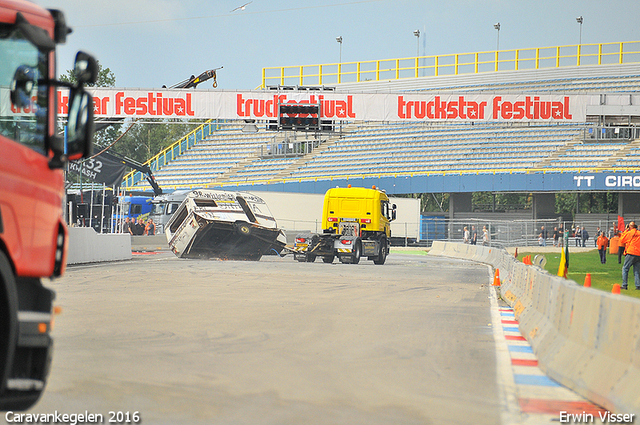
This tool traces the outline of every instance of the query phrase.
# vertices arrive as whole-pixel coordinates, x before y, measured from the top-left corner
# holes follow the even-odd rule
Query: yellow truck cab
[[[345,188],[332,188],[327,191],[324,198],[322,222],[323,231],[321,235],[310,233],[301,234],[297,235],[294,247],[296,259],[309,262],[315,261],[317,256],[322,256],[324,262],[331,263],[337,255],[341,262],[357,264],[362,256],[374,261],[375,264],[384,264],[389,250],[389,241],[391,236],[390,223],[395,219],[396,207],[389,204],[389,199],[385,192],[376,188],[355,188],[350,186]]]

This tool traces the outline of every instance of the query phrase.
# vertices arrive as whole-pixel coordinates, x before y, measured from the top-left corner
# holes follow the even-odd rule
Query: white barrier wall
[[[514,310],[521,334],[529,341],[538,359],[540,367],[553,379],[599,405],[617,413],[632,413],[640,416],[640,301],[634,298],[618,295],[580,286],[575,282],[552,275],[538,267],[525,265],[503,250],[472,245],[434,241],[430,254],[472,260],[488,264],[499,270],[502,285],[499,290],[501,296]]]
[[[111,261],[131,259],[131,236],[123,234],[97,234],[93,228],[69,228],[68,233],[69,237],[67,255],[67,264],[74,264]]]

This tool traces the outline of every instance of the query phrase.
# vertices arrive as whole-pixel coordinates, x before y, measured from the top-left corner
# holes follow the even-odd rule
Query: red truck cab
[[[97,70],[95,59],[84,53],[78,53],[75,69],[78,85],[56,81],[55,46],[65,42],[69,30],[61,12],[46,10],[24,0],[0,0],[0,410],[24,410],[34,404],[44,389],[51,359],[52,343],[50,332],[54,292],[42,285],[41,279],[63,275],[66,258],[67,232],[62,215],[64,196],[64,166],[67,160],[82,158],[90,154],[93,125],[93,99],[83,90],[82,83],[95,81]],[[70,88],[69,113],[63,137],[59,135],[57,117],[57,89],[60,85]]]

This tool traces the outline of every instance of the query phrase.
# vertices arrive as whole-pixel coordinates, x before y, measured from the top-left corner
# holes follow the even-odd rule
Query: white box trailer
[[[165,232],[170,249],[180,258],[219,258],[226,259],[259,260],[262,255],[281,252],[286,243],[286,236],[277,224],[267,205],[262,198],[248,193],[204,189],[190,192],[183,201],[166,225]]]

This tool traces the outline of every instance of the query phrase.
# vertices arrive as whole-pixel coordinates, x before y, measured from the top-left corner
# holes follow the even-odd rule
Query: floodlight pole
[[[578,22],[580,26],[579,35],[579,45],[583,44],[582,43],[581,40],[582,36],[582,32],[583,16],[580,16],[576,18],[577,24]]]
[[[338,42],[340,46],[339,55],[338,76],[338,83],[342,82],[341,81],[341,66],[342,58],[341,60],[342,50],[342,43],[343,39],[342,36],[338,36],[337,38],[336,36],[336,41]]]

